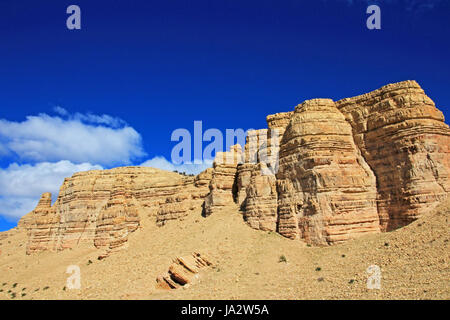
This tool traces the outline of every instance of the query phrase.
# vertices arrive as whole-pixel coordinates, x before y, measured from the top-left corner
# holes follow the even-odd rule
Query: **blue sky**
[[[170,141],[171,133],[178,128],[193,130],[194,120],[202,120],[204,129],[217,128],[224,132],[226,128],[264,128],[267,114],[291,110],[303,100],[321,97],[336,100],[370,91],[388,83],[411,79],[416,79],[448,119],[450,115],[450,42],[450,1],[413,1],[314,0],[233,1],[229,0],[163,1],[111,0],[107,1],[61,0],[46,1],[2,0],[0,7],[0,231],[14,227],[19,217],[33,208],[42,192],[57,192],[64,178],[76,171],[143,164],[173,169],[168,161],[175,142]],[[66,9],[71,3],[81,7],[81,30],[67,30],[66,25]],[[378,4],[381,9],[381,30],[367,30],[366,25],[368,4]]]

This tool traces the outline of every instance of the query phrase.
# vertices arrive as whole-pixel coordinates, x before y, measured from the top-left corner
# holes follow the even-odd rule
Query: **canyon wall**
[[[126,246],[129,234],[141,227],[143,218],[149,218],[159,226],[164,226],[169,220],[180,219],[198,210],[206,217],[224,208],[240,211],[245,222],[254,229],[277,232],[290,239],[301,239],[313,245],[335,244],[367,234],[393,230],[414,221],[447,197],[450,190],[450,130],[443,115],[414,80],[387,85],[368,94],[336,101],[325,99],[306,100],[291,111],[267,116],[268,129],[248,131],[245,146],[235,145],[227,152],[218,152],[213,166],[195,177],[191,177],[151,168],[127,167],[98,171],[80,172],[65,180],[55,203],[51,206],[51,194],[45,193],[34,210],[21,219],[17,228],[27,230],[29,237],[27,253],[43,250],[59,250],[73,247],[81,242],[92,244],[103,251],[101,258]]]

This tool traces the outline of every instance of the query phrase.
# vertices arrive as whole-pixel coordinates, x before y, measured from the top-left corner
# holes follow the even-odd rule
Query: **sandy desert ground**
[[[450,201],[446,201],[425,216],[404,228],[388,233],[366,236],[343,244],[327,247],[311,247],[300,241],[289,240],[275,233],[254,230],[243,223],[241,216],[235,207],[231,207],[207,218],[202,218],[199,212],[190,215],[183,221],[172,221],[162,227],[158,227],[150,220],[143,220],[141,228],[131,235],[129,247],[103,260],[97,260],[99,252],[93,247],[81,247],[60,252],[43,252],[31,255],[25,255],[26,235],[20,232],[14,232],[8,237],[0,241],[0,299],[337,299],[450,299],[450,256],[449,237]],[[155,278],[166,271],[175,257],[192,254],[199,251],[212,259],[215,265],[201,272],[198,280],[193,284],[174,290],[162,290],[156,288]],[[81,270],[81,289],[68,289],[65,284],[69,276],[66,272],[68,265],[78,265]],[[367,269],[371,264],[381,267],[381,289],[367,289]]]

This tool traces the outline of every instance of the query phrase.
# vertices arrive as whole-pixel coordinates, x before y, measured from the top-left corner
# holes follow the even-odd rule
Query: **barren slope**
[[[163,227],[156,227],[152,221],[143,221],[142,227],[130,236],[129,248],[121,251],[104,260],[97,260],[98,252],[95,248],[84,246],[56,253],[44,252],[29,255],[25,254],[26,236],[22,233],[14,233],[6,239],[0,240],[0,299],[11,299],[11,293],[16,293],[15,299],[129,299],[339,299],[343,298],[382,299],[450,299],[450,275],[449,224],[450,202],[446,201],[435,210],[410,225],[390,233],[369,235],[343,244],[329,247],[308,247],[303,242],[289,240],[277,234],[254,230],[244,224],[236,208],[229,207],[218,213],[207,218],[201,217],[199,212],[193,213],[183,221],[172,221]],[[194,251],[201,252],[209,255],[216,263],[215,267],[201,273],[199,282],[189,287],[168,291],[155,289],[155,277],[166,271],[174,257],[189,254]],[[373,264],[380,266],[382,273],[382,290],[370,290],[366,289],[367,267]],[[65,268],[70,265],[80,265],[82,288],[78,290],[64,289],[68,275]],[[287,258],[287,262],[279,262],[282,255]]]

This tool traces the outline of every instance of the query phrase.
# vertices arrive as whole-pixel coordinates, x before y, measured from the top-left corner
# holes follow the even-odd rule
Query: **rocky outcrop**
[[[245,220],[252,228],[267,231],[276,231],[277,227],[277,210],[278,206],[277,201],[278,198],[276,186],[276,179],[275,175],[265,175],[261,173],[268,169],[264,163],[253,165],[249,183],[246,189],[246,197],[243,215]]]
[[[381,226],[383,230],[391,230],[405,225],[415,220],[425,212],[429,210],[445,198],[450,190],[450,182],[449,178],[450,170],[450,136],[449,127],[445,124],[442,112],[437,109],[432,101],[415,81],[407,81],[399,83],[388,85],[367,94],[338,101],[337,106],[344,115],[347,121],[352,125],[354,140],[377,178],[378,188],[378,210],[381,220]]]
[[[113,252],[126,246],[129,234],[138,228],[140,220],[138,211],[138,204],[131,192],[126,190],[126,183],[122,177],[118,177],[115,182],[110,198],[106,204],[102,209],[97,219],[97,223],[95,233],[94,244],[97,248],[104,249],[104,253],[99,258],[104,258],[108,256]]]
[[[51,207],[51,197],[49,193],[44,194],[36,209],[21,219],[19,226],[28,230],[29,238],[27,249],[28,253],[44,250],[60,250],[73,247],[81,243],[91,244],[103,250],[102,257],[107,256],[110,252],[124,247],[130,233],[136,230],[143,218],[152,220],[159,225],[164,225],[167,220],[178,218],[186,214],[193,208],[200,210],[205,197],[208,193],[208,174],[204,174],[201,179],[196,180],[192,177],[182,175],[153,168],[137,167],[124,167],[107,170],[98,170],[76,173],[70,178],[65,179],[55,203]],[[175,209],[170,207],[170,203],[178,203]]]
[[[28,238],[27,253],[30,253],[43,250],[52,250],[56,248],[61,218],[59,214],[51,204],[52,200],[51,193],[43,193],[36,208],[24,217],[19,225],[27,230]]]
[[[248,134],[244,164],[237,167],[237,198],[243,211],[244,218],[252,228],[276,231],[291,239],[303,239],[312,244],[329,244],[338,243],[366,233],[388,231],[410,223],[445,198],[449,194],[450,150],[450,131],[441,113],[416,82],[406,81],[386,86],[367,94],[334,102],[328,99],[313,99],[298,105],[293,112],[271,115],[267,117],[268,128],[267,134],[276,129],[279,135],[278,145],[273,145],[273,138],[260,143],[262,130],[256,130]],[[260,153],[271,154],[280,152],[275,177],[258,173],[255,163],[264,164]],[[274,184],[277,191],[273,192]]]
[[[161,275],[157,277],[156,282],[156,287],[160,289],[176,289],[187,284],[191,284],[194,280],[198,278],[200,270],[213,265],[211,261],[206,256],[199,253],[194,253],[190,256],[180,257],[176,258],[169,268],[167,273]]]
[[[244,149],[239,145],[234,146],[227,152],[218,152],[212,168],[192,177],[150,168],[129,167],[78,173],[64,181],[55,204],[51,205],[51,194],[44,194],[37,207],[19,222],[19,229],[26,229],[29,236],[27,253],[43,250],[57,250],[72,247],[81,242],[93,244],[104,251],[103,257],[126,245],[129,234],[138,228],[143,220],[148,218],[161,227],[171,220],[180,220],[197,210],[207,217],[224,208],[240,210],[246,223],[256,229],[277,232],[290,239],[301,239],[311,244],[322,245],[339,243],[366,234],[392,230],[412,222],[448,196],[450,189],[450,130],[442,114],[415,81],[406,81],[388,85],[367,94],[334,102],[329,99],[314,99],[303,102],[292,111],[267,116],[267,129],[249,131]]]
[[[224,207],[230,204],[234,204],[235,199],[234,194],[235,194],[234,189],[238,164],[242,163],[242,150],[240,145],[235,145],[227,152],[218,152],[214,161],[213,164],[212,178],[209,185],[210,192],[205,199],[203,210],[203,215],[208,216]]]
[[[314,99],[297,106],[284,135],[280,151],[279,170],[277,174],[279,201],[279,233],[290,238],[304,238],[308,243],[319,244],[330,244],[346,240],[366,232],[379,232],[379,220],[376,205],[376,179],[353,142],[351,126],[337,108],[334,102],[328,99]]]

